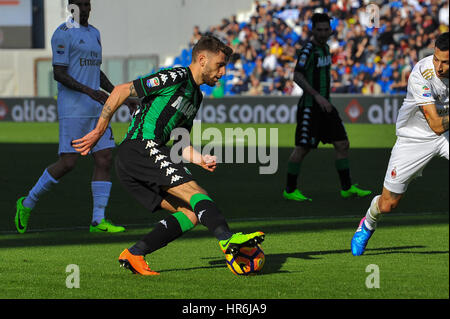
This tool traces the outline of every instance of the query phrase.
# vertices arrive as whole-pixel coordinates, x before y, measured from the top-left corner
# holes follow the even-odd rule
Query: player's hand
[[[82,155],[84,156],[88,155],[91,150],[97,143],[100,138],[101,138],[102,134],[95,129],[83,137],[79,139],[75,140],[72,141],[72,145],[74,149]]]
[[[206,170],[212,172],[214,172],[217,167],[217,157],[215,156],[210,155],[206,155],[202,157],[202,161],[200,165],[202,167]]]
[[[94,100],[102,104],[104,104],[105,103],[109,96],[107,93],[101,90],[96,90],[90,89],[85,93],[88,95]]]
[[[331,113],[332,112],[334,108],[332,104],[325,98],[322,96],[318,94],[316,96],[315,94],[315,99],[318,104],[323,111],[329,113]]]
[[[133,116],[133,115],[137,109],[139,105],[139,104],[136,100],[128,98],[127,98],[124,103],[128,108],[131,116]]]

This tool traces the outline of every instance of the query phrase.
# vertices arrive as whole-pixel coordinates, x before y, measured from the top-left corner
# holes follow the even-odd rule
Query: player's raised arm
[[[438,135],[440,135],[444,133],[449,130],[449,114],[441,116],[438,112],[437,113],[436,106],[433,104],[429,104],[427,105],[423,105],[419,106],[419,107],[428,123],[431,129]]]
[[[133,82],[128,83],[116,86],[113,90],[105,103],[96,127],[89,133],[80,139],[72,141],[74,149],[82,155],[87,155],[100,138],[105,132],[112,117],[117,110],[124,102],[128,97],[133,96],[137,96],[134,86]]]

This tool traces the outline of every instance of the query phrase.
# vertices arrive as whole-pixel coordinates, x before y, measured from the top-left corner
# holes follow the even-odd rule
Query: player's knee
[[[294,149],[292,152],[289,160],[292,162],[301,162],[309,151],[309,149],[302,147],[298,146],[294,148]]]
[[[335,143],[335,146],[336,152],[341,153],[349,152],[348,151],[350,147],[350,144],[348,140],[343,140],[345,141],[340,141]]]
[[[64,173],[64,174],[69,172],[73,170],[75,167],[77,162],[77,158],[69,157],[71,158],[63,158],[59,161],[58,166]]]
[[[110,153],[105,153],[100,156],[96,156],[95,159],[95,164],[98,169],[104,170],[106,171],[111,169],[112,163],[112,154]]]

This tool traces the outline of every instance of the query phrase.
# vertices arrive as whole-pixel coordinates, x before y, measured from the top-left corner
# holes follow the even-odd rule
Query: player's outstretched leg
[[[22,234],[27,231],[28,223],[31,212],[34,208],[38,201],[41,196],[49,191],[51,187],[59,182],[45,169],[43,173],[31,190],[27,196],[19,198],[16,203],[16,207],[15,224],[18,232]]]
[[[365,217],[361,220],[359,225],[352,239],[351,244],[351,250],[353,255],[358,256],[362,255],[365,251],[368,242],[371,237],[375,231],[377,223],[381,215],[378,203],[381,196],[376,196],[372,201],[370,206],[367,212]]]
[[[31,208],[30,208],[23,206],[23,200],[27,197],[22,197],[17,200],[16,205],[15,226],[16,224],[17,231],[22,234],[26,232],[31,211]]]

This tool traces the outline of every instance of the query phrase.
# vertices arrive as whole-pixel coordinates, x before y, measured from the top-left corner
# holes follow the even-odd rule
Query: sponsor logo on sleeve
[[[155,78],[152,78],[148,80],[147,81],[147,87],[152,88],[152,87],[156,87],[160,85],[160,81],[158,77],[153,77]]]

